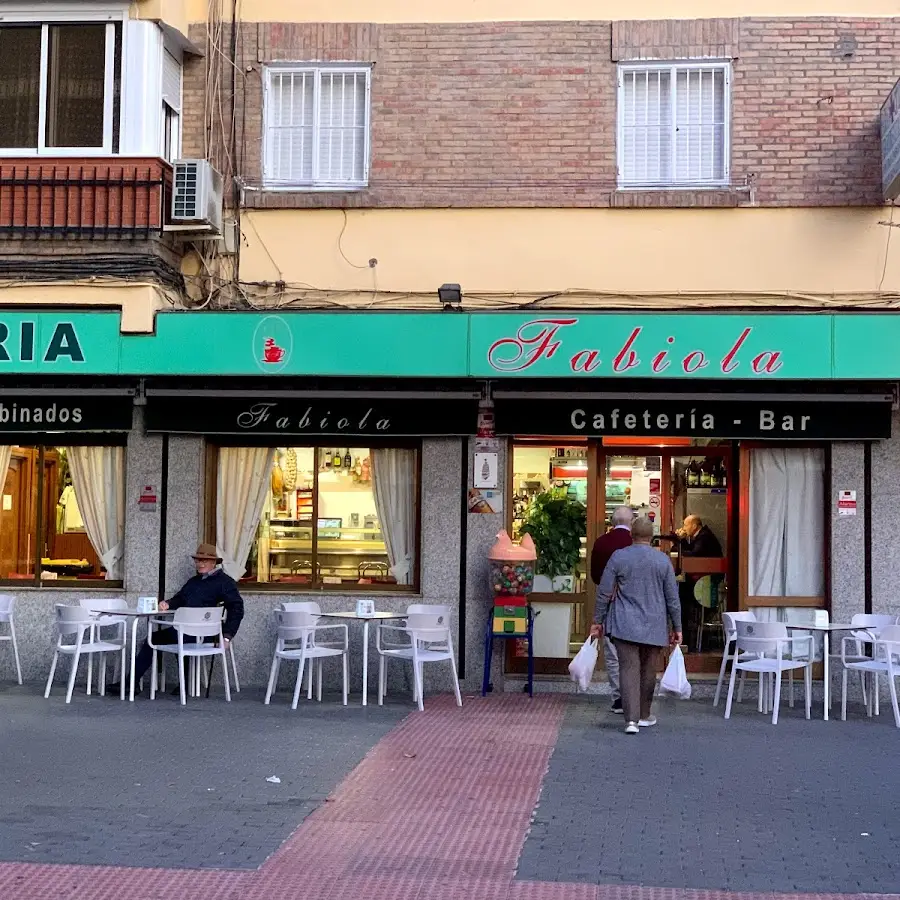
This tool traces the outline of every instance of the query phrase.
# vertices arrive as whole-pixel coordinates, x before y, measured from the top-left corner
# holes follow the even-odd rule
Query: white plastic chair
[[[736,622],[735,658],[733,662],[725,713],[725,719],[730,718],[735,682],[738,671],[755,673],[759,675],[761,698],[765,698],[764,708],[772,707],[772,725],[777,724],[780,702],[782,672],[804,669],[805,703],[806,718],[810,719],[811,707],[811,678],[813,659],[812,635],[800,638],[790,636],[784,623],[763,623],[745,620]],[[770,696],[768,681],[770,676],[774,676],[774,693]],[[799,652],[794,648],[804,643],[808,650]]]
[[[9,625],[9,635],[0,634],[0,642],[10,642],[13,650],[18,684],[22,685],[23,681],[17,644],[14,621],[14,611],[16,599],[15,595],[5,594],[0,594],[0,623],[5,623]]]
[[[199,664],[202,659],[218,656],[222,657],[223,676],[226,699],[230,703],[231,697],[226,651],[223,642],[221,614],[217,607],[183,608],[176,609],[173,620],[155,619],[151,621],[155,624],[174,628],[178,639],[176,644],[154,644],[152,631],[148,633],[148,644],[154,650],[151,675],[151,699],[155,699],[157,679],[158,652],[177,654],[181,705],[186,705],[186,695],[184,671],[184,661],[189,658],[192,663],[191,678],[193,695],[199,694]],[[197,642],[185,642],[186,636],[201,640]],[[204,638],[214,638],[216,643],[206,643]]]
[[[413,699],[417,702],[420,712],[424,710],[423,698],[424,692],[424,664],[449,660],[457,705],[462,707],[462,701],[457,674],[450,627],[450,609],[446,606],[430,606],[431,612],[408,612],[404,623],[400,626],[380,624],[376,633],[376,649],[379,654],[379,705],[382,705],[386,690],[386,666],[388,659],[399,659],[411,661],[413,669]],[[382,637],[386,634],[409,634],[409,646],[388,646],[382,643]]]
[[[722,613],[722,625],[724,633],[724,650],[715,692],[713,705],[717,708],[726,674],[728,663],[735,659],[734,647],[736,640],[736,621],[756,621],[755,614],[751,611]],[[747,674],[742,673],[740,686],[738,694],[738,702],[742,701],[744,682]]]
[[[128,609],[127,602],[122,598],[84,598],[79,600],[79,604],[83,609],[96,613],[93,617],[94,629],[91,636],[91,640],[101,640],[126,646],[127,641],[127,633],[126,628],[128,620],[124,617],[109,614],[119,610]],[[101,695],[105,694],[106,675],[105,654],[102,654],[98,671]],[[93,654],[89,654],[87,685],[87,694],[91,694],[93,664]],[[102,634],[102,629],[118,629],[119,633],[111,638]],[[116,657],[113,676],[115,681],[118,665],[118,659]],[[123,680],[121,671],[119,673],[119,682]]]
[[[896,727],[900,728],[900,712],[895,679],[900,676],[900,625],[889,625],[880,629],[873,642],[873,657],[854,660],[843,655],[847,644],[855,638],[849,637],[842,639],[842,703],[841,714],[842,720],[846,720],[847,686],[849,672],[853,671],[872,676],[874,681],[880,673],[887,674],[893,712]],[[867,714],[871,717],[873,706],[877,701],[877,682],[868,695]]]
[[[96,620],[88,611],[79,606],[69,606],[60,604],[56,605],[56,625],[58,637],[44,695],[48,699],[60,654],[72,656],[71,670],[69,675],[66,702],[70,704],[80,659],[83,654],[116,652],[122,654],[121,665],[124,672],[125,656],[124,643],[118,642],[94,640],[93,637]],[[75,642],[67,644],[63,641],[65,637],[73,637]],[[125,698],[124,681],[122,678],[121,699]],[[105,685],[101,685],[101,695],[105,694]],[[84,640],[87,632],[88,639]]]
[[[840,648],[830,656],[843,667],[848,662],[862,662],[871,658],[863,651],[863,645],[872,645],[883,627],[899,624],[896,616],[883,614],[855,614],[849,623],[855,628],[850,634],[842,638]],[[866,678],[867,673],[862,670],[857,670],[860,678],[863,702],[869,709],[869,701]],[[873,681],[876,716],[878,713],[878,672],[870,673]],[[847,654],[847,646],[852,642],[855,652]]]
[[[295,660],[299,663],[291,709],[297,709],[306,661],[310,662],[310,673],[308,689],[308,699],[312,700],[313,666],[317,667],[317,701],[322,701],[323,673],[322,661],[326,658],[340,656],[342,660],[343,682],[343,705],[347,706],[348,690],[348,630],[346,624],[318,625],[318,613],[307,610],[276,610],[277,636],[268,685],[264,703],[268,705],[276,686],[281,660]],[[327,630],[343,632],[343,641],[339,646],[319,644],[315,641],[316,633]]]

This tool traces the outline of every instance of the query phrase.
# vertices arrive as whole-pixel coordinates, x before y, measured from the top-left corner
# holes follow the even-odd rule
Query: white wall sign
[[[480,489],[486,488],[488,489],[498,487],[499,469],[499,454],[492,452],[476,452],[474,456],[473,479],[473,487]]]
[[[857,492],[854,490],[839,490],[838,507],[838,512],[839,516],[857,516]]]

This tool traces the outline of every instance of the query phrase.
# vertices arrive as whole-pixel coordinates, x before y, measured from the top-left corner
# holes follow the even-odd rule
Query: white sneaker
[[[630,735],[639,734],[639,729],[638,725],[634,722],[628,722],[625,728],[625,733]]]
[[[657,725],[657,718],[651,714],[647,719],[643,719],[639,720],[638,725],[641,727],[651,727]]]

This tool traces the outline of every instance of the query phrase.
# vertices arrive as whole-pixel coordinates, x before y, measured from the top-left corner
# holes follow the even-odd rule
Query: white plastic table
[[[132,617],[130,665],[130,688],[129,700],[133,703],[135,695],[135,676],[137,631],[139,620],[174,615],[174,610],[151,612],[140,611],[135,608],[124,609],[108,610],[91,609],[90,612],[100,615],[128,617]]]
[[[834,623],[822,624],[785,623],[787,630],[796,631],[820,632],[823,636],[824,695],[824,709],[823,718],[826,722],[829,718],[830,695],[829,648],[829,637],[832,632],[861,631],[865,629],[847,624]]]
[[[363,625],[363,645],[362,649],[363,661],[362,686],[362,705],[367,707],[368,677],[369,627],[370,620],[379,622],[405,619],[407,615],[387,612],[376,612],[371,616],[359,616],[354,610],[344,612],[321,613],[321,618],[332,618],[353,621],[361,621]]]

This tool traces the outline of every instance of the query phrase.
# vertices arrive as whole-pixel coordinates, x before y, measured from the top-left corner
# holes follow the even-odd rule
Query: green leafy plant
[[[536,572],[551,578],[572,574],[579,559],[582,538],[586,533],[587,512],[584,504],[576,500],[569,499],[563,488],[535,495],[529,504],[521,531],[531,535],[538,552]]]

